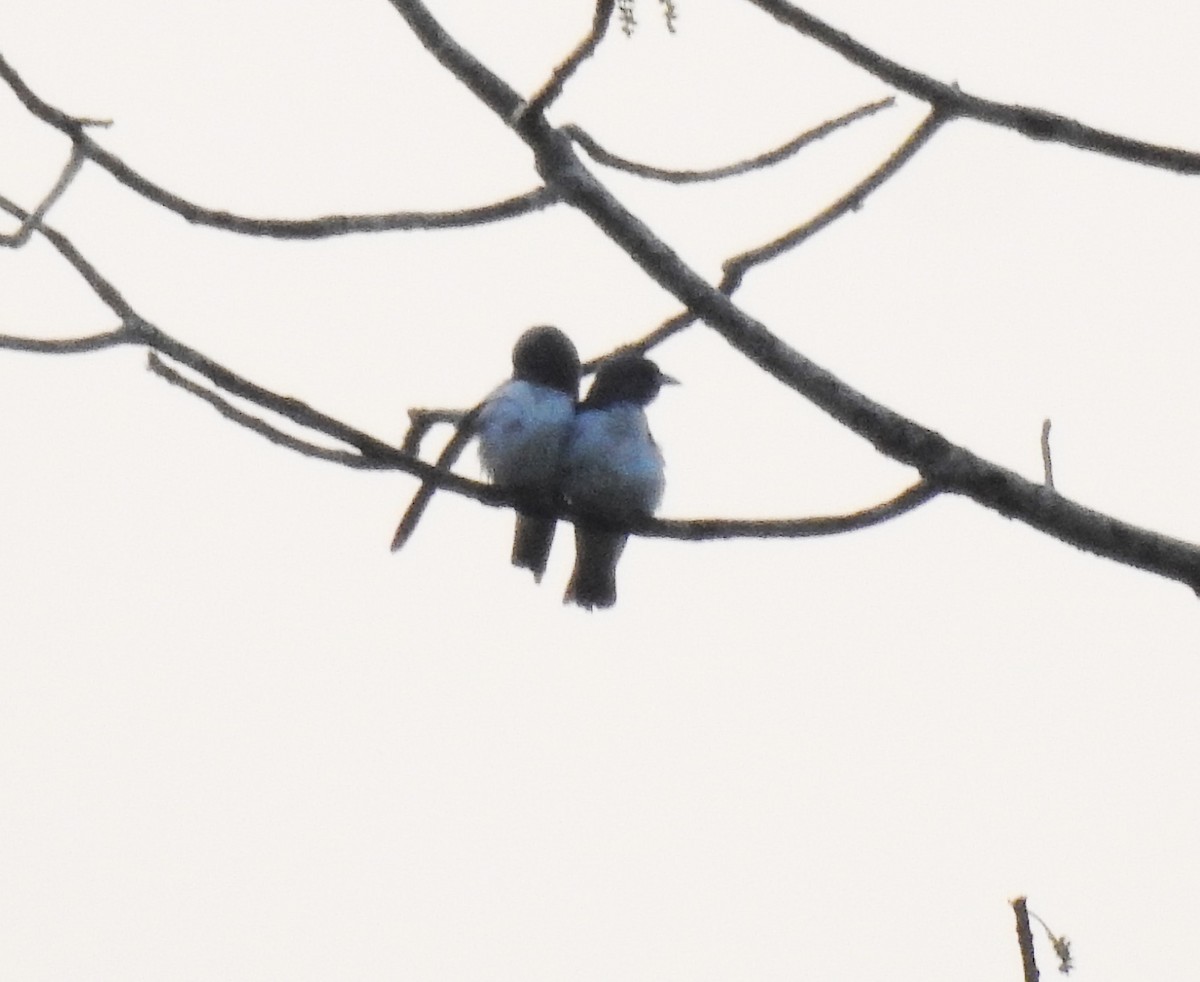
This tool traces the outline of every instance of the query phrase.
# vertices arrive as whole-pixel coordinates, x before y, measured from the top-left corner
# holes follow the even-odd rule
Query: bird
[[[664,384],[676,384],[676,380],[661,372],[657,365],[640,354],[624,353],[602,363],[584,401],[579,404],[563,460],[562,490],[567,501],[578,514],[575,527],[576,562],[562,602],[589,609],[612,607],[616,601],[616,567],[629,535],[621,528],[654,514],[664,491],[664,460],[649,430],[644,408],[653,400]]]
[[[560,329],[544,325],[527,329],[516,342],[512,353],[513,374],[481,403],[474,423],[481,465],[493,483],[512,492],[518,503],[511,561],[514,566],[531,570],[536,583],[541,580],[547,564],[562,499],[559,484],[562,454],[573,427],[581,373],[579,357],[574,343]]]

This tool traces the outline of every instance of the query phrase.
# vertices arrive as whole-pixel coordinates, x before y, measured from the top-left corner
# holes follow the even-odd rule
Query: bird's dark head
[[[644,406],[653,400],[664,384],[677,384],[675,379],[661,372],[657,365],[640,354],[628,353],[612,357],[600,365],[585,402],[586,408],[600,408],[622,402]]]
[[[577,398],[580,376],[580,361],[575,345],[563,332],[553,326],[538,326],[529,329],[519,338],[513,350],[513,378],[546,386],[569,394],[573,399]]]

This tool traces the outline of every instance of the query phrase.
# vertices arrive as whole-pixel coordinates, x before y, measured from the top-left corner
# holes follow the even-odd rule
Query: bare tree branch
[[[885,183],[927,143],[945,120],[941,114],[936,111],[930,113],[898,148],[877,168],[845,194],[817,215],[773,241],[735,257],[724,264],[724,275],[719,288],[727,295],[735,290],[748,270],[773,259],[800,244],[847,213],[859,210],[867,197]]]
[[[90,352],[131,342],[132,336],[124,327],[84,337],[64,339],[43,339],[4,335],[0,335],[0,348],[9,350],[24,351],[48,354],[69,354]]]
[[[548,201],[558,196],[583,212],[654,279],[755,364],[873,444],[881,453],[919,469],[928,488],[960,494],[1081,548],[1200,588],[1200,549],[1191,544],[1143,530],[1085,508],[974,455],[936,433],[871,400],[795,351],[700,277],[620,203],[586,170],[567,135],[551,127],[540,112],[525,112],[515,130],[531,148],[548,187],[536,192]],[[296,400],[276,394],[239,376],[165,334],[134,311],[117,289],[60,233],[38,221],[35,225],[123,323],[119,331],[71,341],[8,339],[12,346],[45,351],[83,350],[124,342],[145,344],[207,378],[222,389],[358,449],[360,455],[391,461],[397,469],[494,505],[511,505],[501,491],[439,470]],[[910,72],[902,76],[913,92],[922,87],[935,93],[935,115],[927,122],[930,132],[941,120],[958,114],[988,118],[976,109],[992,107],[1000,122],[1039,138],[1055,139],[1144,163],[1191,172],[1200,159],[1193,154],[1137,143],[1044,112],[985,103]],[[508,120],[522,103],[519,96],[443,31],[419,0],[390,0],[428,49],[497,114]],[[68,134],[90,159],[108,160],[83,132],[88,121],[74,119],[39,101],[0,59],[0,73],[30,109]],[[761,7],[799,15],[796,9],[775,0],[753,0]],[[31,214],[0,197],[0,207],[24,222]],[[756,525],[746,534],[763,534],[771,525]],[[887,62],[875,74],[892,71]]]
[[[135,335],[143,322],[117,289],[92,266],[65,236],[43,223],[37,223],[38,230],[81,276],[98,297],[121,321],[124,331]],[[0,208],[24,222],[31,214],[1,195]]]
[[[815,40],[876,77],[900,90],[929,103],[947,115],[967,117],[1013,130],[1032,139],[1056,142],[1142,164],[1188,174],[1200,173],[1200,153],[1143,142],[1091,127],[1069,118],[1040,109],[1002,103],[968,94],[956,86],[942,83],[889,59],[785,0],[747,0],[782,23]]]
[[[1041,433],[1041,446],[1044,474],[1043,484],[1048,488],[1054,489],[1054,482],[1050,441],[1051,420],[1047,418],[1043,421]]]
[[[1014,911],[1018,941],[1022,962],[1024,982],[1039,982],[1039,973],[1036,963],[1033,939],[1027,908],[1026,898],[1022,896],[1011,901],[1011,905]]]
[[[756,365],[867,440],[883,454],[915,468],[939,490],[955,492],[1085,550],[1180,581],[1200,592],[1200,547],[1138,528],[1087,509],[953,444],[942,435],[879,404],[796,351],[699,276],[672,249],[615,199],[581,162],[569,138],[539,115],[526,113],[516,131],[534,151],[540,173],[567,201],[585,214],[646,273]],[[519,96],[448,35],[419,0],[390,0],[428,50],[482,101],[507,119]]]
[[[937,489],[922,481],[886,502],[846,515],[803,518],[747,520],[733,519],[651,520],[630,529],[632,534],[689,541],[740,538],[798,538],[840,534],[880,524],[915,509],[938,495]],[[218,394],[182,376],[152,351],[148,356],[148,370],[211,405],[220,415],[276,444],[309,457],[357,469],[381,470],[394,469],[410,470],[404,455],[395,451],[385,457],[367,456],[317,445],[287,433],[260,418],[240,410]],[[500,488],[456,476],[449,470],[472,437],[472,423],[477,410],[460,417],[457,429],[433,468],[429,468],[396,533],[391,549],[395,552],[407,542],[436,490],[449,490],[496,507],[511,507],[513,500]],[[573,523],[577,516],[573,510],[564,509],[559,518]]]
[[[206,402],[226,418],[266,438],[271,442],[304,455],[354,468],[371,469],[388,469],[395,465],[378,457],[367,457],[362,454],[320,446],[286,433],[260,418],[239,410],[216,392],[206,388],[187,378],[167,365],[155,352],[151,351],[146,358],[148,370],[174,385]]]
[[[58,345],[61,351],[65,345],[100,347],[121,342],[145,345],[204,376],[226,391],[262,406],[303,426],[323,433],[356,448],[365,455],[405,460],[412,467],[400,467],[420,476],[426,476],[434,470],[422,461],[401,456],[391,446],[349,426],[293,398],[282,396],[249,381],[178,341],[140,316],[113,285],[87,260],[63,234],[40,222],[37,229],[81,276],[94,292],[120,319],[123,325],[119,332],[71,342],[51,342],[14,338],[11,346],[31,350],[55,350],[47,345]],[[24,221],[29,213],[0,196],[0,207]]]
[[[78,339],[44,340],[0,335],[0,347],[48,353],[82,352],[123,344],[144,345],[152,349],[147,367],[158,376],[208,403],[223,416],[277,444],[305,455],[356,469],[399,470],[423,480],[396,534],[393,547],[398,550],[411,535],[435,490],[449,490],[493,507],[512,508],[517,501],[501,488],[458,476],[449,470],[471,438],[475,410],[462,415],[451,411],[417,411],[444,421],[458,416],[456,432],[433,466],[317,410],[299,400],[273,392],[242,377],[178,341],[140,316],[62,233],[39,222],[37,229],[87,282],[100,299],[122,318],[122,328]],[[657,521],[632,533],[682,539],[801,536],[831,533],[875,523],[916,506],[933,492],[918,495],[916,487],[891,503],[846,518],[820,519]],[[223,390],[276,413],[293,422],[356,448],[358,453],[325,448],[289,434],[238,408],[216,393],[184,377],[161,360],[155,351],[206,377]],[[24,221],[29,213],[0,196],[0,207]],[[572,522],[575,516],[568,510],[559,517]]]
[[[939,494],[938,489],[925,481],[920,481],[894,498],[875,506],[845,515],[789,519],[745,520],[723,519],[657,520],[646,524],[640,531],[647,536],[675,538],[692,541],[749,537],[756,538],[797,538],[840,534],[883,523],[908,512],[931,500]]]
[[[894,105],[894,97],[889,97],[865,105],[825,122],[799,135],[781,146],[749,159],[715,168],[699,170],[676,170],[660,168],[635,162],[609,152],[580,127],[573,124],[562,127],[560,131],[567,135],[596,162],[612,168],[646,178],[679,184],[714,181],[773,165],[793,155],[806,146],[858,120]]]
[[[423,482],[414,495],[397,528],[390,546],[391,551],[396,552],[405,545],[415,531],[434,494],[439,488],[437,482],[427,481]],[[436,461],[436,469],[440,472],[449,472],[473,436],[473,425],[480,407],[476,406],[458,422],[454,433],[443,449]]]
[[[402,452],[418,455],[423,439],[434,426],[440,423],[448,423],[457,427],[461,426],[468,413],[462,410],[417,408],[409,410],[410,425],[401,445]]]
[[[311,219],[252,218],[195,204],[154,183],[134,170],[118,157],[97,144],[85,131],[86,126],[101,125],[102,121],[71,117],[40,99],[25,83],[4,58],[0,55],[0,78],[7,82],[22,103],[33,115],[67,135],[73,141],[73,154],[94,162],[135,193],[179,215],[191,223],[249,235],[287,239],[314,239],[346,234],[385,231],[446,229],[476,226],[504,220],[546,208],[557,201],[555,193],[543,186],[491,204],[458,210],[430,212],[411,211],[352,215],[334,214]]]
[[[775,258],[805,241],[847,213],[860,209],[868,196],[894,175],[933,135],[944,120],[933,111],[883,163],[845,194],[821,212],[785,234],[761,246],[732,257],[723,264],[723,275],[716,288],[729,297],[740,287],[747,272],[754,267]],[[629,346],[630,350],[647,351],[694,323],[698,318],[689,309],[669,319],[657,328]]]
[[[597,0],[592,26],[588,34],[562,63],[556,67],[547,81],[528,103],[519,109],[517,118],[527,112],[542,114],[561,93],[566,83],[585,61],[592,56],[606,33],[611,22],[616,0]]]
[[[17,231],[10,235],[0,235],[0,245],[18,249],[28,240],[32,232],[52,206],[65,191],[83,164],[84,158],[77,145],[73,145],[70,155],[58,180],[41,202],[21,223]]]

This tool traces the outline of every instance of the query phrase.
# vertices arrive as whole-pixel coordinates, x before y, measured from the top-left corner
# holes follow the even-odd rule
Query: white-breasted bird
[[[563,332],[547,325],[527,329],[513,348],[513,378],[499,386],[483,401],[475,421],[481,465],[494,483],[512,492],[519,499],[511,563],[531,570],[539,583],[546,567],[557,520],[552,514],[562,506],[560,482],[563,451],[573,429],[580,377],[580,361],[575,346]]]
[[[654,513],[664,491],[664,459],[649,430],[644,409],[658,393],[662,385],[676,382],[640,354],[623,354],[602,363],[587,396],[576,411],[573,430],[563,457],[562,490],[568,502],[582,514],[575,527],[576,555],[574,569],[563,600],[588,609],[612,607],[616,600],[615,569],[629,535],[620,528]]]

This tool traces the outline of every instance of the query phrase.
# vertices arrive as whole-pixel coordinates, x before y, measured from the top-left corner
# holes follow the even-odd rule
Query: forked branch
[[[535,114],[525,113],[516,131],[533,151],[546,184],[558,189],[564,200],[585,214],[653,279],[761,369],[801,395],[893,459],[914,467],[937,489],[960,494],[1087,551],[1185,583],[1200,593],[1200,549],[1191,544],[1150,532],[1087,509],[982,458],[864,395],[799,353],[692,270],[679,256],[605,189],[578,157],[569,137]],[[520,100],[510,88],[446,33],[419,0],[389,0],[432,55],[494,111],[502,112]]]

